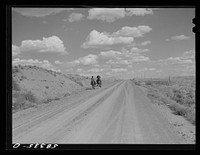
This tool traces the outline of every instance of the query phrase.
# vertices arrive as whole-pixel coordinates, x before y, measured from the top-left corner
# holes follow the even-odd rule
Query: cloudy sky
[[[195,16],[195,8],[12,8],[12,61],[14,65],[19,64],[26,64],[39,66],[64,73],[73,73],[90,76],[98,74],[102,76],[114,76],[123,78],[138,77],[161,77],[183,75],[195,75],[195,35],[191,30],[193,26],[192,20]]]

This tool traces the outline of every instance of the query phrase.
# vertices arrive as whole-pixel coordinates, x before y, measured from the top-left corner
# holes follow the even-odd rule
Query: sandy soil
[[[170,124],[169,120],[149,101],[142,89],[136,86],[130,81],[121,81],[95,90],[90,90],[84,93],[78,94],[69,98],[64,98],[58,101],[55,101],[48,105],[43,105],[37,110],[31,109],[13,114],[13,143],[55,143],[64,144],[81,143],[79,144],[88,143],[99,143],[108,144],[112,143],[133,144],[184,144],[188,142],[179,134],[177,132],[174,126]]]

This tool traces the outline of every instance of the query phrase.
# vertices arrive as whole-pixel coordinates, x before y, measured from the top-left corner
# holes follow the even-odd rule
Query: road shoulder
[[[178,115],[173,114],[173,112],[169,109],[167,105],[162,104],[155,102],[153,103],[152,103],[155,108],[168,120],[170,124],[180,136],[184,139],[186,144],[195,144],[196,138],[196,127],[189,122],[183,117]],[[144,92],[147,97],[147,88],[139,86],[136,87],[138,87]],[[152,102],[150,99],[149,100]]]

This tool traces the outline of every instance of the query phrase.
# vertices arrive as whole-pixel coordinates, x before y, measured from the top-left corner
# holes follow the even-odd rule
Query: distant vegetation
[[[184,117],[193,124],[195,124],[195,103],[196,105],[195,98],[196,89],[195,84],[196,84],[195,77],[190,76],[188,77],[174,77],[170,79],[159,79],[153,80],[135,81],[135,84],[143,86],[147,88],[148,90],[147,94],[150,99],[154,102],[156,102],[160,104],[167,104],[169,108],[173,111],[174,114],[183,116]]]

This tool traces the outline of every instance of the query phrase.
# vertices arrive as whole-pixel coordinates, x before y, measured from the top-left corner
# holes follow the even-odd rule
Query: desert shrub
[[[175,89],[174,88],[173,93],[172,99],[176,101],[178,103],[182,104],[184,100],[184,98],[183,94],[184,96],[183,92],[182,92],[179,90]]]
[[[47,103],[51,102],[53,99],[51,98],[47,98],[42,101],[42,102],[46,104]]]
[[[43,101],[41,102],[46,104],[53,101],[60,100],[62,98],[60,97],[57,97],[53,98],[48,98],[41,100]]]
[[[30,101],[28,102],[36,103],[37,101],[37,99],[34,94],[30,91],[17,91],[16,93],[16,90],[13,94],[13,98],[15,98],[15,100],[17,103],[21,102]]]
[[[189,108],[188,112],[185,117],[186,117],[187,120],[193,124],[195,124],[196,120],[195,122],[196,119],[195,114],[196,114],[195,105],[193,105],[193,106]]]
[[[13,97],[12,95],[13,99],[12,108],[14,112],[20,110],[25,109],[36,105],[33,104],[38,102],[37,99],[31,91],[14,91],[13,93]]]
[[[169,85],[169,81],[165,80],[160,80],[162,81],[153,81],[151,82],[157,85]]]
[[[182,87],[178,89],[176,88],[177,89],[173,89],[173,95],[169,97],[172,97],[170,98],[174,100],[180,104],[187,106],[193,106],[191,105],[195,104],[195,91],[187,87]]]
[[[196,119],[195,116],[195,106],[189,107],[187,107],[183,105],[181,105],[177,103],[171,103],[169,106],[169,107],[173,112],[174,114],[179,115],[185,117],[185,119],[189,121],[190,123],[195,124],[196,120],[195,122]]]
[[[177,85],[171,86],[157,85],[153,85],[156,87],[151,86],[147,87],[148,89],[147,95],[153,103],[164,104],[168,105],[168,107],[172,110],[174,114],[182,116],[191,123],[195,125],[195,90],[194,90],[187,86],[188,87]]]
[[[180,104],[185,106],[189,106],[189,107],[193,105],[194,103],[195,105],[195,90],[192,86],[188,85],[183,85],[183,84],[181,85],[176,83],[176,84],[168,86],[166,85],[153,85],[155,88],[159,90],[159,92]]]
[[[182,116],[186,116],[188,112],[188,108],[184,106],[177,103],[171,103],[170,102],[169,107],[173,112],[174,114]]]
[[[20,91],[20,87],[18,83],[12,78],[12,90],[19,91]]]
[[[37,102],[37,99],[34,94],[30,91],[26,92],[28,93],[23,94],[23,95],[25,99],[26,100],[33,103]]]
[[[141,84],[137,81],[133,82],[136,84],[134,85],[139,85]]]
[[[20,72],[19,68],[17,66],[13,66],[12,69],[12,74],[14,74]]]
[[[154,84],[150,81],[145,82],[146,85],[150,85]]]

